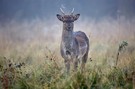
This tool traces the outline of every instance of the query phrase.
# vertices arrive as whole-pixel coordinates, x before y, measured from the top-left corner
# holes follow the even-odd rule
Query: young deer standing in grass
[[[74,21],[75,21],[79,18],[80,14],[73,15],[73,13],[74,9],[73,9],[71,14],[69,15],[65,15],[64,11],[60,8],[60,9],[63,14],[64,15],[61,15],[57,14],[57,18],[61,21],[63,22],[63,30],[62,34],[61,47],[60,45],[61,49],[61,55],[64,59],[65,65],[67,69],[67,72],[69,72],[70,68],[70,63],[73,62],[74,64],[74,68],[76,71],[78,64],[78,63],[81,59],[82,64],[81,62],[81,69],[83,70],[85,66],[86,61],[87,61],[89,49],[89,40],[85,33],[80,31],[74,32],[73,29],[74,25]]]

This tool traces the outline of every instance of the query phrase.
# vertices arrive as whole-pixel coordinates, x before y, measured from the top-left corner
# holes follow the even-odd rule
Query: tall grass
[[[13,21],[5,23],[0,25],[0,89],[133,89],[133,80],[132,80],[135,69],[135,32],[134,28],[135,20],[129,21],[123,18],[119,20],[115,20],[111,18],[106,18],[97,22],[93,20],[85,20],[79,19],[81,20],[75,23],[75,30],[81,30],[85,32],[90,39],[90,48],[89,59],[87,60],[85,72],[80,72],[80,66],[76,72],[71,70],[69,74],[66,74],[65,71],[64,60],[61,58],[60,53],[59,46],[61,38],[61,32],[62,24],[58,22],[53,20],[47,21],[36,20],[31,22],[19,22]],[[119,52],[119,51],[120,45],[122,41],[127,41],[128,45],[124,49]],[[117,62],[117,54],[119,53],[118,58],[119,60]],[[116,62],[118,63],[116,67]]]

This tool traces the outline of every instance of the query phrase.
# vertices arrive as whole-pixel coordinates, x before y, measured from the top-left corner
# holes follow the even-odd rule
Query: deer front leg
[[[66,72],[69,73],[70,67],[70,61],[65,59],[65,62]]]
[[[75,59],[74,62],[74,71],[76,71],[78,66],[78,59]]]

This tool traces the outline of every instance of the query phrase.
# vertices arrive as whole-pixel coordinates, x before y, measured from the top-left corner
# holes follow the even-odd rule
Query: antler
[[[71,14],[73,14],[74,10],[74,9],[73,7]]]
[[[65,14],[64,12],[61,7],[60,10],[61,11],[64,16]]]

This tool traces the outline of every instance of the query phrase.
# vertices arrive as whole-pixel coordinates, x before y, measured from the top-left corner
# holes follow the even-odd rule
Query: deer
[[[84,70],[86,62],[87,62],[89,50],[89,39],[84,32],[80,31],[76,31],[76,33],[73,28],[74,28],[74,21],[75,21],[79,18],[80,14],[73,14],[74,10],[74,7],[71,13],[69,14],[65,14],[63,10],[60,7],[60,12],[61,10],[62,14],[58,14],[56,15],[59,20],[63,22],[62,38],[61,41],[60,48],[60,52],[63,59],[64,57],[65,68],[66,66],[66,72],[69,73],[70,69],[71,63],[73,63],[74,70],[76,71],[78,66],[78,63],[82,62],[81,63],[81,70]]]

